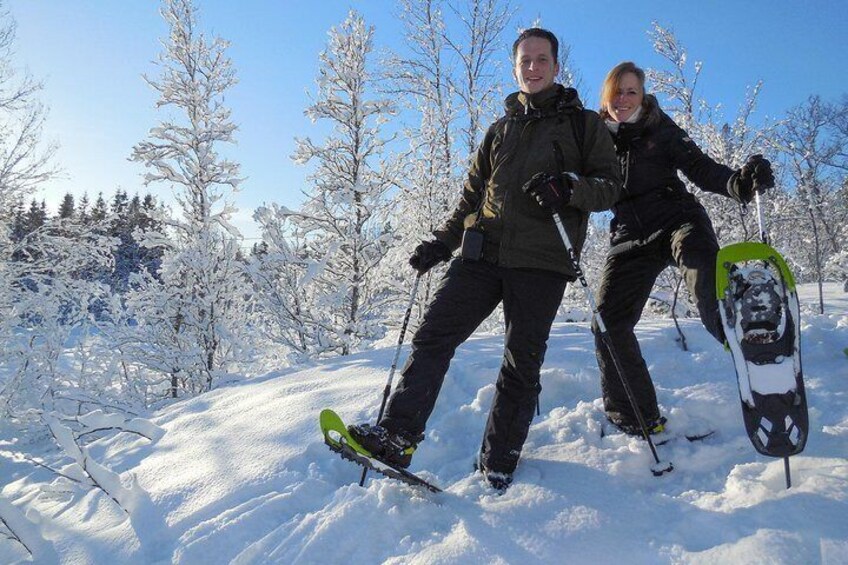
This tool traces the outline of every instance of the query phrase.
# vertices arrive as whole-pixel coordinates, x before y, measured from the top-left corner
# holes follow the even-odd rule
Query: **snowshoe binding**
[[[404,469],[409,467],[417,444],[408,440],[401,435],[392,433],[378,425],[365,424],[349,425],[347,429],[349,434],[353,438],[375,458],[389,465]]]
[[[637,421],[633,422],[618,420],[607,417],[608,422],[626,435],[642,438],[644,437],[641,427]],[[646,425],[649,435],[659,435],[665,432],[665,425],[667,421],[666,417],[660,416],[659,418],[646,421]]]
[[[319,421],[325,444],[344,459],[351,461],[367,469],[372,470],[387,477],[398,480],[414,486],[421,486],[433,492],[443,492],[439,487],[410,472],[403,467],[390,464],[378,458],[357,441],[351,434],[339,416],[332,410],[326,409],[321,412]],[[372,430],[380,426],[370,426],[367,435],[379,436],[382,432]],[[405,464],[408,466],[411,459],[411,451]],[[406,445],[403,450],[407,450],[412,446]],[[353,428],[365,426],[350,426]],[[396,455],[396,450],[390,452]],[[373,441],[372,437],[366,441]],[[401,463],[405,462],[401,459]]]

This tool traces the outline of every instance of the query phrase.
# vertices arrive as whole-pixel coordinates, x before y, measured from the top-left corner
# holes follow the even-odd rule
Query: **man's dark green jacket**
[[[611,138],[605,125],[595,112],[584,110],[575,90],[556,85],[537,94],[513,93],[505,100],[506,114],[489,128],[472,162],[460,201],[447,221],[433,234],[453,251],[460,246],[464,228],[476,225],[485,233],[483,260],[508,268],[539,268],[575,276],[562,241],[549,210],[541,207],[532,196],[523,192],[522,187],[535,173],[544,172],[563,177],[564,182],[570,182],[573,190],[570,202],[559,211],[574,248],[579,252],[585,239],[589,212],[609,209],[621,196],[620,170]],[[583,120],[582,128],[576,120]]]

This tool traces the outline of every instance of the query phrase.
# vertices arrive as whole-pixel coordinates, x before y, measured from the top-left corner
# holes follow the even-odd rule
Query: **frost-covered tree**
[[[392,70],[386,78],[390,86],[386,90],[403,101],[417,122],[404,129],[404,136],[409,142],[409,151],[402,157],[404,164],[398,190],[394,194],[390,220],[395,240],[384,264],[384,278],[397,296],[399,309],[405,303],[414,273],[407,263],[411,252],[421,240],[430,238],[432,233],[445,219],[455,203],[461,182],[461,175],[466,164],[465,152],[457,149],[455,125],[459,115],[451,84],[451,72],[457,68],[452,62],[452,53],[445,38],[446,30],[442,0],[405,0],[398,6],[398,15],[404,26],[406,51],[392,55],[384,67]],[[418,315],[412,319],[419,318],[443,269],[437,268],[428,272],[421,285]],[[387,322],[400,324],[402,315],[394,313]]]
[[[263,240],[261,245],[257,246],[249,264],[249,271],[254,286],[258,304],[256,322],[256,330],[273,343],[282,346],[289,361],[295,363],[308,358],[337,353],[336,329],[332,325],[332,321],[324,318],[322,286],[317,283],[313,284],[315,276],[324,266],[323,262],[310,260],[310,250],[290,211],[283,207],[274,204],[258,208],[253,217],[261,228]]]
[[[386,261],[386,279],[396,298],[396,307],[406,303],[413,274],[407,263],[411,250],[442,223],[455,205],[470,156],[476,148],[480,135],[498,106],[498,83],[494,79],[499,70],[500,36],[512,12],[505,3],[478,0],[454,4],[443,0],[409,0],[399,5],[399,19],[403,22],[405,35],[404,49],[393,55],[386,67],[393,69],[389,77],[390,93],[405,101],[416,122],[405,129],[404,134],[409,141],[409,151],[404,157],[403,177],[395,194],[390,223],[396,239]],[[421,315],[443,270],[438,267],[426,274],[419,291],[417,318]],[[401,323],[400,312],[393,312],[389,322]]]
[[[232,142],[236,127],[224,102],[225,93],[236,83],[235,70],[227,54],[228,42],[220,38],[208,39],[198,28],[197,11],[191,0],[164,0],[161,14],[171,30],[159,57],[160,77],[144,79],[159,95],[157,107],[169,113],[149,134],[149,138],[135,146],[131,158],[146,165],[145,185],[160,183],[170,186],[180,214],[179,218],[161,217],[162,231],[147,231],[143,244],[164,249],[158,276],[148,272],[135,280],[136,287],[127,297],[127,305],[138,323],[134,353],[146,366],[171,375],[171,396],[177,396],[179,389],[195,392],[207,390],[242,356],[245,316],[249,308],[241,265],[238,259],[239,235],[227,220],[235,210],[224,198],[240,184],[239,165],[219,154],[223,145]],[[129,350],[134,346],[127,335],[122,337],[123,347]]]
[[[22,74],[13,66],[12,59],[13,48],[17,26],[0,4],[0,221],[8,222],[8,214],[18,199],[24,198],[35,190],[39,184],[55,176],[57,169],[51,160],[57,148],[54,144],[43,144],[42,131],[46,114],[45,108],[37,97],[43,85],[27,73]]]
[[[303,237],[308,251],[307,261],[322,266],[311,282],[318,289],[323,316],[333,333],[332,346],[337,353],[345,355],[381,335],[386,291],[378,276],[378,267],[385,257],[391,237],[386,231],[387,190],[396,182],[395,163],[384,154],[388,138],[382,136],[382,126],[394,112],[394,105],[386,99],[372,98],[373,80],[368,65],[374,31],[357,12],[351,11],[341,25],[331,29],[327,48],[321,53],[316,98],[305,112],[313,121],[324,120],[334,128],[322,145],[308,138],[299,138],[293,159],[300,164],[315,162],[315,172],[308,178],[311,185],[305,204],[292,218]]]
[[[101,374],[82,369],[77,364],[76,350],[68,347],[69,343],[83,343],[93,324],[89,311],[94,302],[108,300],[108,287],[86,277],[87,272],[108,268],[111,261],[112,242],[90,230],[69,222],[49,221],[43,226],[29,233],[13,246],[11,253],[17,260],[5,263],[3,270],[4,287],[0,293],[0,342],[4,343],[0,356],[0,364],[5,369],[0,376],[0,419],[23,427],[40,426],[40,415],[57,411],[78,411],[81,397],[91,398],[110,391],[111,385],[100,379]]]
[[[500,74],[503,50],[502,35],[513,15],[513,10],[506,0],[458,0],[448,5],[459,21],[460,33],[445,32],[444,40],[458,59],[458,71],[455,78],[451,77],[451,87],[460,100],[460,108],[463,113],[463,123],[460,127],[460,136],[463,141],[466,159],[470,159],[476,150],[481,136],[490,122],[489,117],[499,114],[500,106]]]
[[[89,274],[109,268],[113,243],[100,233],[74,221],[73,197],[66,196],[56,219],[49,219],[45,203],[34,199],[25,213],[23,201],[57,171],[51,161],[55,146],[39,149],[45,110],[36,97],[42,85],[27,75],[19,79],[9,61],[16,27],[3,12],[0,27],[0,344],[0,428],[14,427],[17,433],[31,434],[43,429],[43,418],[52,415],[85,411],[92,405],[113,407],[126,401],[121,398],[122,386],[101,370],[103,358],[97,359],[96,347],[86,341],[94,324],[91,313],[93,303],[108,301],[108,289]],[[36,560],[40,561],[31,539],[25,543]],[[19,541],[23,523],[19,522],[13,526]],[[3,521],[9,528],[8,515],[4,511]]]
[[[781,242],[789,249],[793,262],[798,267],[801,280],[815,280],[821,283],[825,276],[824,267],[829,263],[831,276],[839,276],[840,257],[846,250],[845,240],[848,234],[845,225],[848,220],[845,197],[845,186],[848,175],[848,131],[841,127],[848,119],[848,98],[843,98],[840,103],[830,103],[817,96],[810,96],[808,100],[790,110],[773,138],[773,144],[781,154],[787,176],[796,187],[789,209],[793,224],[792,237],[781,238]],[[848,279],[842,271],[842,280]]]
[[[16,424],[29,425],[36,419],[31,412],[52,408],[59,393],[80,385],[74,377],[64,374],[60,361],[67,339],[75,325],[86,322],[88,301],[99,291],[78,275],[87,265],[108,260],[109,245],[101,241],[87,241],[85,234],[75,233],[72,226],[50,225],[45,203],[33,199],[28,211],[24,213],[22,203],[45,181],[55,175],[56,169],[51,160],[56,147],[40,143],[46,110],[37,97],[42,85],[28,74],[21,75],[12,65],[11,58],[15,36],[15,24],[5,12],[0,11],[0,344],[0,426]]]

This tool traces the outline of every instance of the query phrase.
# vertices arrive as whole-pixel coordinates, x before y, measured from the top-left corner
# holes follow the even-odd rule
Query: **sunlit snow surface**
[[[791,458],[793,487],[785,490],[783,461],[758,455],[745,436],[731,358],[694,319],[682,322],[691,351],[681,351],[671,320],[647,319],[637,329],[671,431],[717,430],[710,439],[695,444],[680,440],[658,447],[661,457],[672,461],[676,470],[658,479],[650,474],[651,456],[644,441],[617,435],[601,438],[602,415],[593,341],[587,324],[555,323],[542,375],[541,415],[534,421],[512,488],[499,497],[471,470],[492,398],[502,351],[501,335],[475,335],[457,354],[411,469],[446,489],[439,495],[377,477],[358,487],[360,469],[326,449],[316,424],[320,410],[330,406],[349,422],[375,419],[393,353],[391,347],[246,381],[167,408],[151,417],[166,433],[154,443],[134,436],[91,445],[90,453],[129,483],[131,474],[150,497],[153,507],[133,520],[99,490],[45,493],[41,487],[56,477],[12,457],[15,445],[0,437],[0,473],[3,497],[28,516],[29,528],[44,537],[43,556],[64,563],[611,563],[848,563],[848,356],[848,296],[835,284],[826,286],[826,314],[814,314],[815,286],[801,287],[803,360],[812,431],[804,454]],[[0,563],[29,560],[14,542],[0,538]],[[58,452],[44,450],[45,461]]]

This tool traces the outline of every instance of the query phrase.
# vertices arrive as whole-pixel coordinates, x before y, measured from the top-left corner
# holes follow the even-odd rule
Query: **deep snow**
[[[460,349],[447,377],[424,441],[410,468],[447,490],[438,495],[373,475],[364,488],[358,487],[360,469],[329,451],[321,440],[316,421],[321,408],[332,407],[349,422],[375,419],[394,349],[386,348],[242,382],[166,408],[151,419],[166,432],[156,443],[129,435],[91,445],[90,455],[128,480],[133,475],[153,504],[131,518],[99,490],[43,491],[54,476],[12,457],[18,446],[0,441],[0,470],[5,478],[2,497],[27,513],[29,533],[42,536],[42,560],[66,563],[607,563],[848,563],[848,356],[848,297],[835,283],[826,286],[826,315],[811,313],[815,286],[803,286],[802,344],[812,432],[804,453],[792,458],[793,488],[785,490],[782,460],[759,456],[745,437],[731,358],[694,319],[682,322],[691,351],[678,347],[672,320],[646,319],[637,331],[671,429],[691,431],[712,427],[717,433],[703,442],[674,441],[658,448],[661,458],[673,461],[676,470],[658,479],[649,472],[652,457],[644,441],[617,435],[601,438],[600,392],[592,338],[586,323],[555,323],[542,376],[541,416],[535,419],[512,487],[502,496],[495,495],[471,469],[491,400],[502,351],[502,336],[477,334]],[[16,542],[0,538],[0,563],[29,559]],[[56,450],[43,453],[45,459],[58,456]]]

